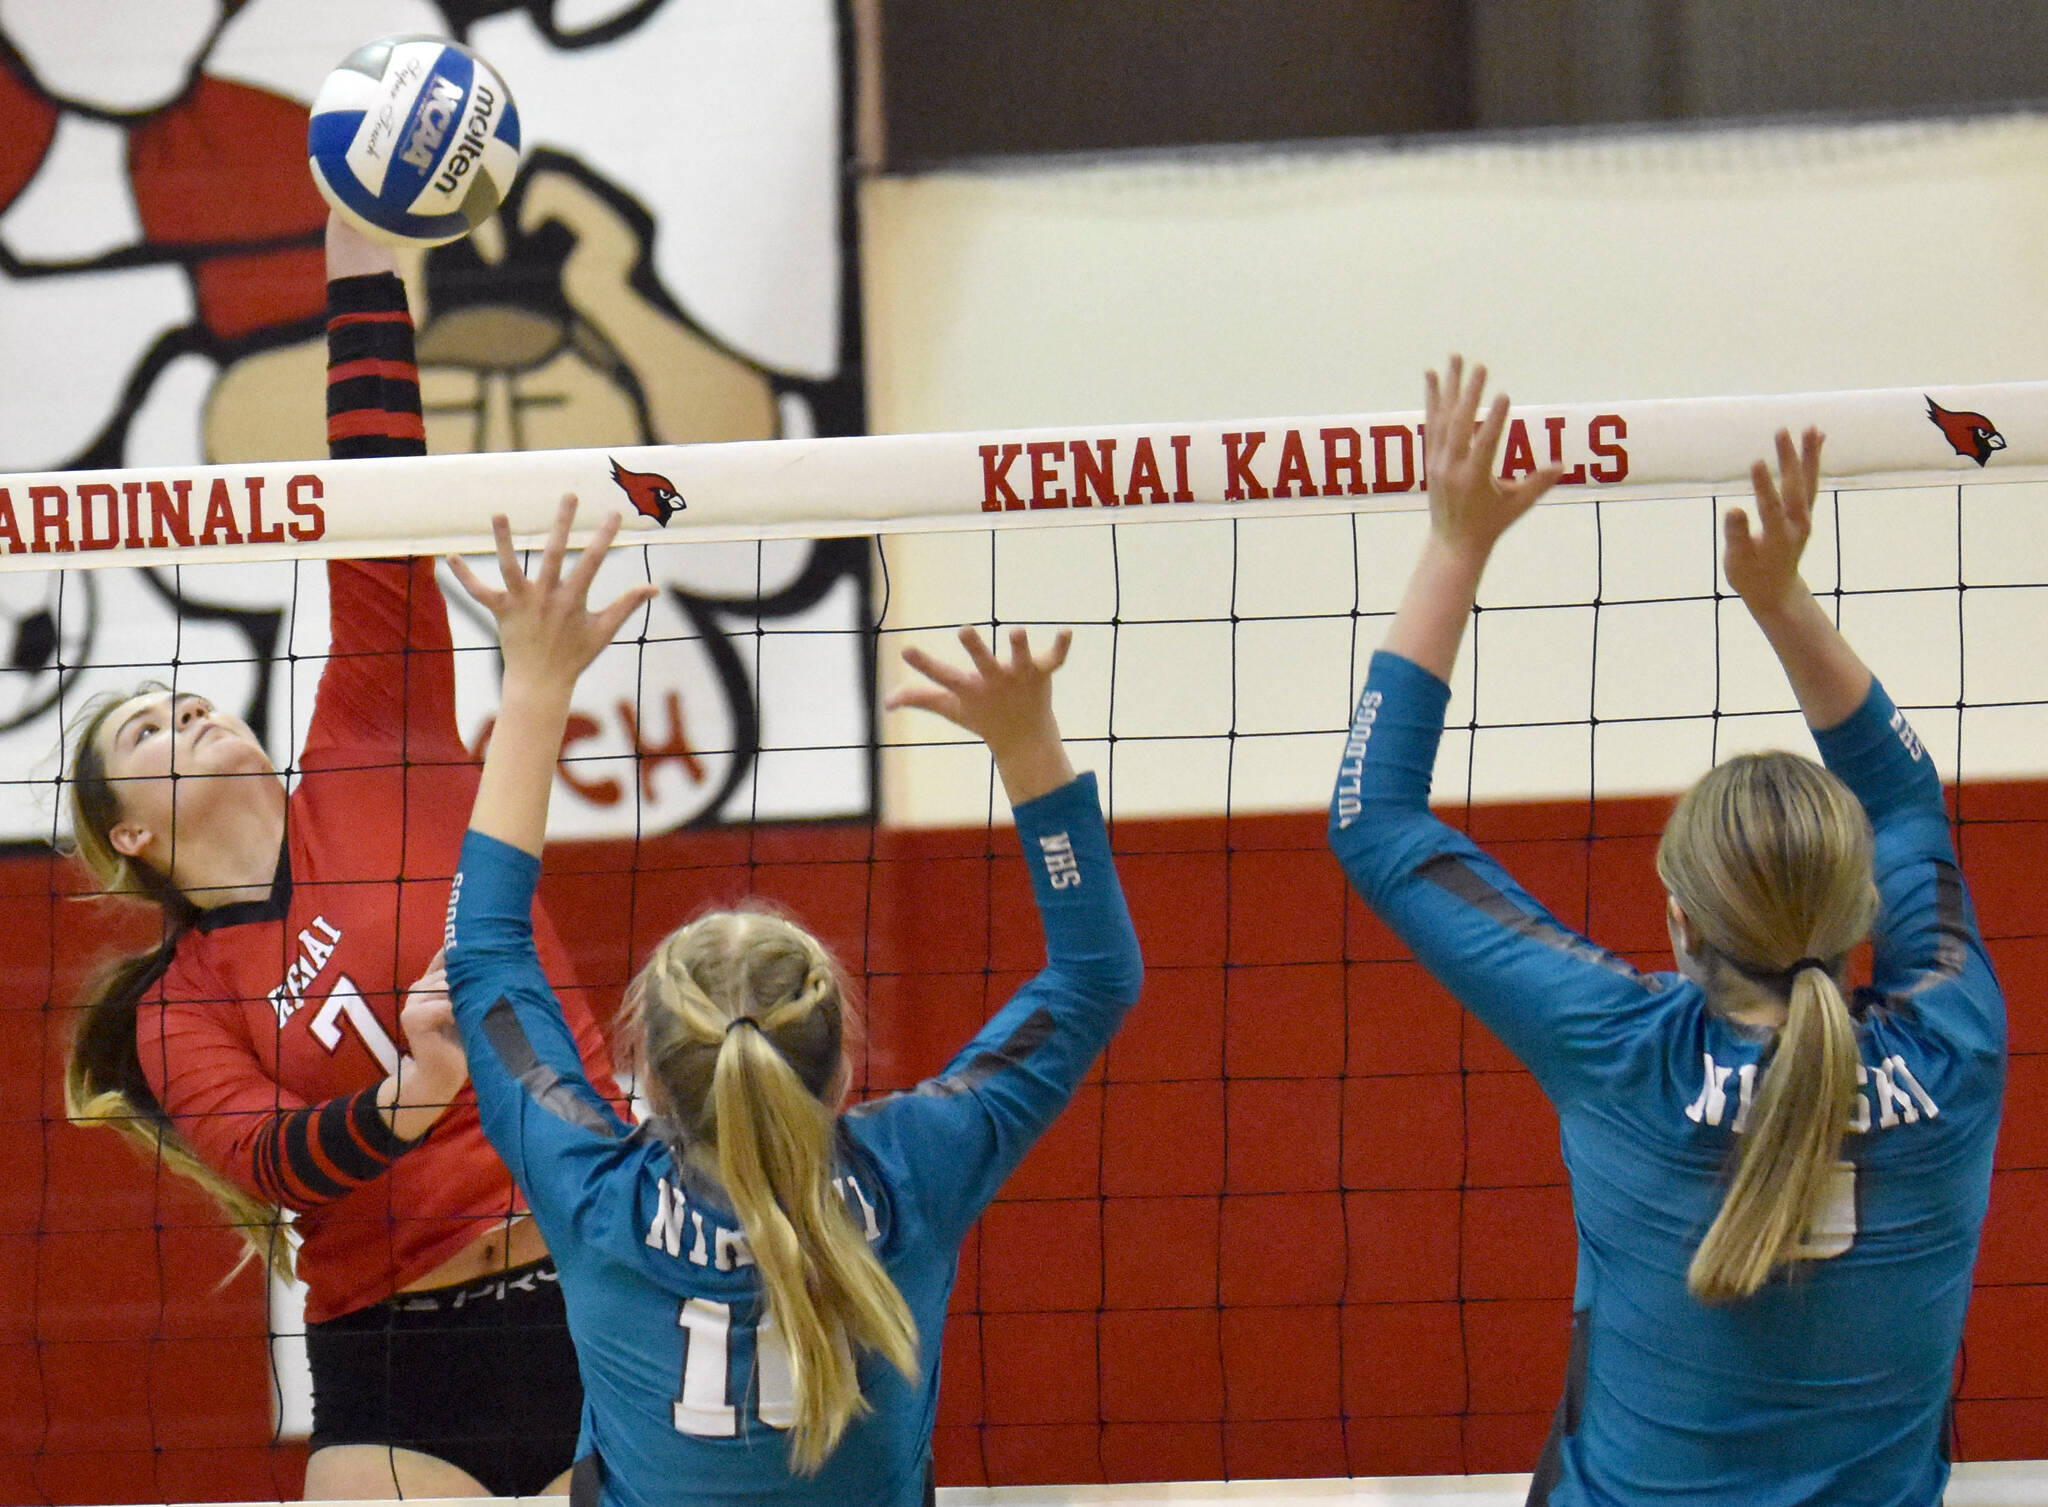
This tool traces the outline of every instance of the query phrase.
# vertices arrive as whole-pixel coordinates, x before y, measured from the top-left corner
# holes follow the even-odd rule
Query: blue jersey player
[[[1950,1386],[1987,1199],[2004,1076],[2004,1010],[1953,852],[1938,778],[1918,739],[1799,578],[1819,469],[1820,435],[1777,435],[1778,476],[1755,466],[1756,528],[1740,508],[1724,519],[1726,576],[1781,659],[1826,766],[1784,752],[1726,760],[1678,803],[1657,855],[1678,973],[1643,974],[1549,916],[1493,859],[1430,814],[1427,799],[1454,662],[1483,568],[1498,537],[1557,479],[1554,469],[1502,484],[1494,471],[1507,400],[1479,415],[1484,372],[1427,379],[1431,535],[1359,701],[1331,807],[1331,842],[1353,885],[1437,977],[1526,1063],[1557,1109],[1573,1194],[1580,1257],[1568,1386],[1530,1493],[1534,1505],[1932,1507],[1945,1489]],[[1844,995],[1844,958],[1867,934],[1873,945],[1873,986]]]
[[[944,715],[986,740],[1014,805],[1050,959],[935,1080],[841,1114],[844,988],[838,968],[813,938],[779,916],[749,910],[704,916],[659,943],[627,994],[623,1033],[658,1116],[639,1128],[622,1122],[585,1080],[574,1042],[536,958],[530,919],[553,773],[575,677],[649,593],[643,588],[594,613],[583,602],[616,520],[605,523],[573,572],[562,574],[573,500],[566,501],[536,578],[526,580],[496,519],[503,589],[488,588],[457,563],[462,583],[498,616],[505,659],[504,697],[456,878],[445,945],[453,1008],[487,1133],[526,1195],[556,1255],[586,1395],[574,1497],[609,1504],[777,1502],[907,1507],[927,1501],[943,1320],[962,1238],[1009,1173],[1062,1108],[1138,993],[1141,960],[1110,855],[1092,776],[1074,777],[1051,712],[1050,678],[1067,653],[1068,634],[1041,658],[1016,631],[1006,663],[964,629],[967,669],[905,653],[929,682],[894,699]]]

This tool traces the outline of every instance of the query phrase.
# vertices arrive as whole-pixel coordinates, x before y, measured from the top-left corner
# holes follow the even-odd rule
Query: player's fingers
[[[1439,376],[1436,370],[1430,369],[1425,372],[1424,384],[1425,405],[1424,410],[1426,423],[1434,424],[1441,404],[1441,390]]]
[[[1474,449],[1485,467],[1490,470],[1508,422],[1510,399],[1505,393],[1496,395],[1474,437]]]
[[[1531,507],[1560,480],[1564,473],[1561,466],[1551,465],[1518,479],[1503,490],[1505,499],[1518,511]]]
[[[1750,478],[1759,513],[1759,521],[1767,533],[1773,526],[1774,520],[1782,519],[1784,510],[1781,497],[1766,462],[1759,460],[1753,464]]]
[[[1752,544],[1749,518],[1745,510],[1738,506],[1732,506],[1723,513],[1722,524],[1725,550],[1731,557],[1746,553]]]
[[[915,645],[904,648],[902,655],[904,662],[917,672],[938,685],[956,693],[972,686],[973,678],[956,668],[936,659]]]
[[[1014,627],[1009,632],[1010,668],[1013,672],[1032,667],[1035,663],[1030,646],[1028,631],[1021,627]]]
[[[982,638],[977,629],[971,626],[964,626],[959,630],[958,637],[974,666],[985,680],[1001,674],[1002,667]]]
[[[509,591],[517,584],[525,585],[525,577],[513,547],[509,520],[505,514],[495,514],[492,519],[493,536],[502,580]]]
[[[448,561],[451,572],[465,591],[481,605],[495,613],[505,596],[503,591],[486,585],[460,556],[449,556]]]
[[[620,516],[614,512],[605,515],[599,522],[591,538],[582,551],[575,567],[568,577],[567,586],[579,600],[586,598],[620,525]]]
[[[886,710],[922,709],[957,721],[960,703],[956,695],[932,686],[911,685],[900,688],[889,696],[884,704]]]
[[[1432,428],[1437,444],[1448,465],[1463,457],[1470,445],[1471,427],[1468,418],[1468,396],[1464,382],[1462,357],[1454,354],[1448,359],[1442,400]]]
[[[628,590],[596,615],[596,623],[604,641],[608,643],[615,638],[623,625],[631,615],[658,596],[658,588],[651,583],[643,583]]]
[[[1455,417],[1458,435],[1461,439],[1473,433],[1488,379],[1488,371],[1484,364],[1477,364],[1472,368],[1469,380],[1466,384]]]
[[[1825,436],[1816,427],[1810,426],[1802,433],[1800,445],[1801,465],[1805,479],[1804,500],[1809,506],[1817,492],[1820,473],[1820,458]]]
[[[1456,420],[1464,405],[1463,357],[1454,352],[1447,360],[1435,411],[1427,416],[1438,446],[1448,461],[1462,454],[1467,437],[1460,433]]]
[[[1073,629],[1063,628],[1057,632],[1051,648],[1043,659],[1038,662],[1039,668],[1048,675],[1060,669],[1066,661],[1073,641]]]
[[[569,536],[574,522],[577,500],[574,494],[565,494],[558,506],[557,513],[544,550],[541,567],[536,583],[543,591],[550,591],[559,585]]]
[[[1774,439],[1782,495],[1789,500],[1796,497],[1805,490],[1806,481],[1799,454],[1789,430],[1780,428]]]

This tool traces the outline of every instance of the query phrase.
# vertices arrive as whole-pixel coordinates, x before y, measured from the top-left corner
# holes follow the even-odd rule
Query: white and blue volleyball
[[[518,114],[504,81],[475,53],[455,42],[424,36],[397,36],[374,41],[351,54],[323,83],[312,105],[307,142],[313,178],[328,203],[367,234],[388,242],[435,245],[460,238],[495,212],[518,170],[521,148]]]

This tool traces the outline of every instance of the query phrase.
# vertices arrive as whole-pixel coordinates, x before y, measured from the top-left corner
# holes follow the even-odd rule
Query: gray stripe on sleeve
[[[539,1058],[510,1001],[502,997],[487,1010],[483,1022],[484,1033],[506,1070],[514,1076],[536,1103],[559,1119],[608,1138],[617,1138],[617,1127],[580,1095],[576,1093],[553,1067]]]
[[[1465,856],[1441,852],[1424,861],[1415,872],[1504,927],[1583,962],[1589,963],[1650,988],[1655,986],[1626,961],[1570,931],[1545,916],[1525,911],[1473,867]]]

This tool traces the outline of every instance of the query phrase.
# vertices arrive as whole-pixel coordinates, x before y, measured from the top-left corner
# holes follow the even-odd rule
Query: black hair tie
[[[1789,979],[1796,979],[1799,974],[1808,969],[1818,969],[1826,973],[1832,974],[1833,968],[1827,960],[1817,957],[1807,956],[1797,960],[1785,970],[1785,976]]]
[[[751,1027],[762,1034],[765,1038],[767,1033],[757,1018],[741,1014],[730,1019],[725,1030],[725,1035],[729,1036],[735,1030],[741,1027]]]

